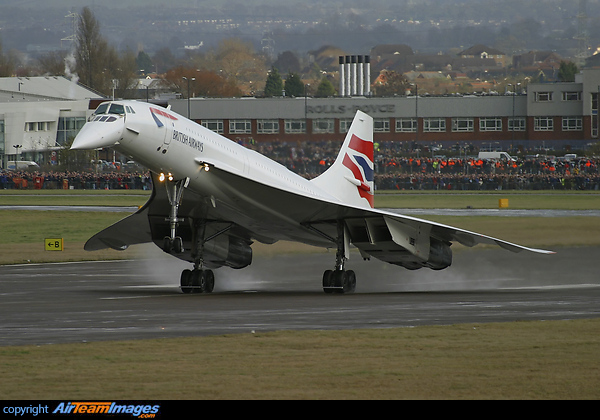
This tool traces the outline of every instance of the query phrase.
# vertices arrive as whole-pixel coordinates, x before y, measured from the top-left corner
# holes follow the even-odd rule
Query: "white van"
[[[494,160],[498,160],[515,161],[516,159],[512,157],[506,152],[479,152],[478,158],[481,159]]]
[[[7,170],[17,170],[34,169],[38,169],[40,168],[38,164],[36,162],[32,161],[8,161],[7,164]]]

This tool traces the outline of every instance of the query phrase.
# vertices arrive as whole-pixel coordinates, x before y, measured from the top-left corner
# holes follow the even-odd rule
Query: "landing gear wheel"
[[[346,270],[326,270],[323,275],[323,291],[326,293],[338,293],[342,294],[347,293],[354,293],[356,286],[356,273],[352,270],[344,271]]]
[[[180,284],[181,289],[183,293],[188,294],[192,292],[192,271],[188,269],[182,271],[181,275]]]
[[[212,293],[214,288],[214,283],[215,279],[214,278],[214,274],[212,270],[206,270],[203,275],[204,279],[204,286],[203,291],[206,293]]]
[[[343,289],[343,293],[352,293],[355,291],[356,285],[356,275],[354,271],[349,269],[346,273],[346,281],[344,282]]]
[[[333,279],[333,284],[339,294],[344,292],[344,286],[347,282],[347,275],[346,271],[342,270],[337,270],[334,272]]]
[[[192,287],[194,293],[202,293],[204,290],[204,272],[201,270],[193,270],[191,279]]]
[[[334,292],[333,285],[333,270],[326,270],[323,275],[323,279],[322,284],[324,292],[329,294]]]
[[[173,251],[176,253],[182,253],[184,249],[183,246],[183,241],[181,237],[175,237],[173,241]]]
[[[215,279],[214,274],[212,270],[206,270],[196,269],[192,270],[186,269],[181,274],[180,285],[182,292],[186,294],[193,293],[212,293],[214,289]]]
[[[163,251],[167,253],[171,253],[173,243],[172,242],[171,238],[167,236],[165,236],[163,240]]]
[[[180,253],[184,251],[183,242],[182,238],[178,236],[172,239],[170,237],[166,236],[165,236],[163,240],[163,251],[167,253]]]

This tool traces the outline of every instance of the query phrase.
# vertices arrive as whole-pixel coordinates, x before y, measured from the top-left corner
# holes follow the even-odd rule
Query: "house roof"
[[[505,55],[505,53],[501,51],[494,48],[489,47],[482,44],[477,44],[463,51],[458,54],[460,56],[479,56],[484,53],[495,55]]]
[[[375,46],[371,50],[371,56],[376,57],[380,57],[396,55],[406,56],[407,55],[413,55],[414,53],[411,47],[405,44],[384,44]]]

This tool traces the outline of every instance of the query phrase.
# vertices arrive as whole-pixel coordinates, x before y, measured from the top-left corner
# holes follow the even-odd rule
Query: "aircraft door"
[[[164,111],[156,108],[151,108],[151,112],[154,119],[159,129],[164,129],[164,137],[162,137],[162,144],[159,148],[164,155],[167,151],[172,139],[174,123],[173,119],[175,119],[171,115]]]
[[[168,118],[165,124],[165,135],[163,147],[163,153],[166,153],[171,142],[173,136],[174,126],[174,122],[169,119]]]

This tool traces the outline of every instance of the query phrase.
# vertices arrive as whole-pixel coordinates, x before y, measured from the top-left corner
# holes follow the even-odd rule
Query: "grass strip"
[[[123,251],[110,250],[91,252],[83,251],[84,242],[99,231],[126,217],[126,213],[0,210],[0,264],[5,264],[138,258],[136,247]],[[512,242],[528,246],[552,249],[563,247],[592,246],[600,246],[600,224],[596,217],[570,217],[548,218],[478,216],[469,217],[424,215],[423,218],[500,238]],[[281,253],[312,252],[320,249],[300,244],[281,242],[270,246],[257,243],[252,246],[256,255],[273,255]],[[45,238],[64,238],[64,251],[45,251],[44,242]],[[460,245],[456,244],[452,249],[460,249]],[[479,246],[473,249],[484,248]]]
[[[421,194],[417,193],[407,194],[379,194],[375,194],[375,205],[379,208],[424,208],[428,209],[435,208],[462,209],[470,208],[477,209],[499,209],[499,199],[508,199],[508,209],[545,209],[568,210],[600,210],[600,194],[575,194],[571,195],[563,194],[514,194],[510,193],[496,194],[479,193],[475,194]]]
[[[576,399],[600,399],[600,319],[566,321],[524,322],[342,331],[287,331],[206,337],[30,346],[0,347],[0,398],[5,399],[170,399]]]

